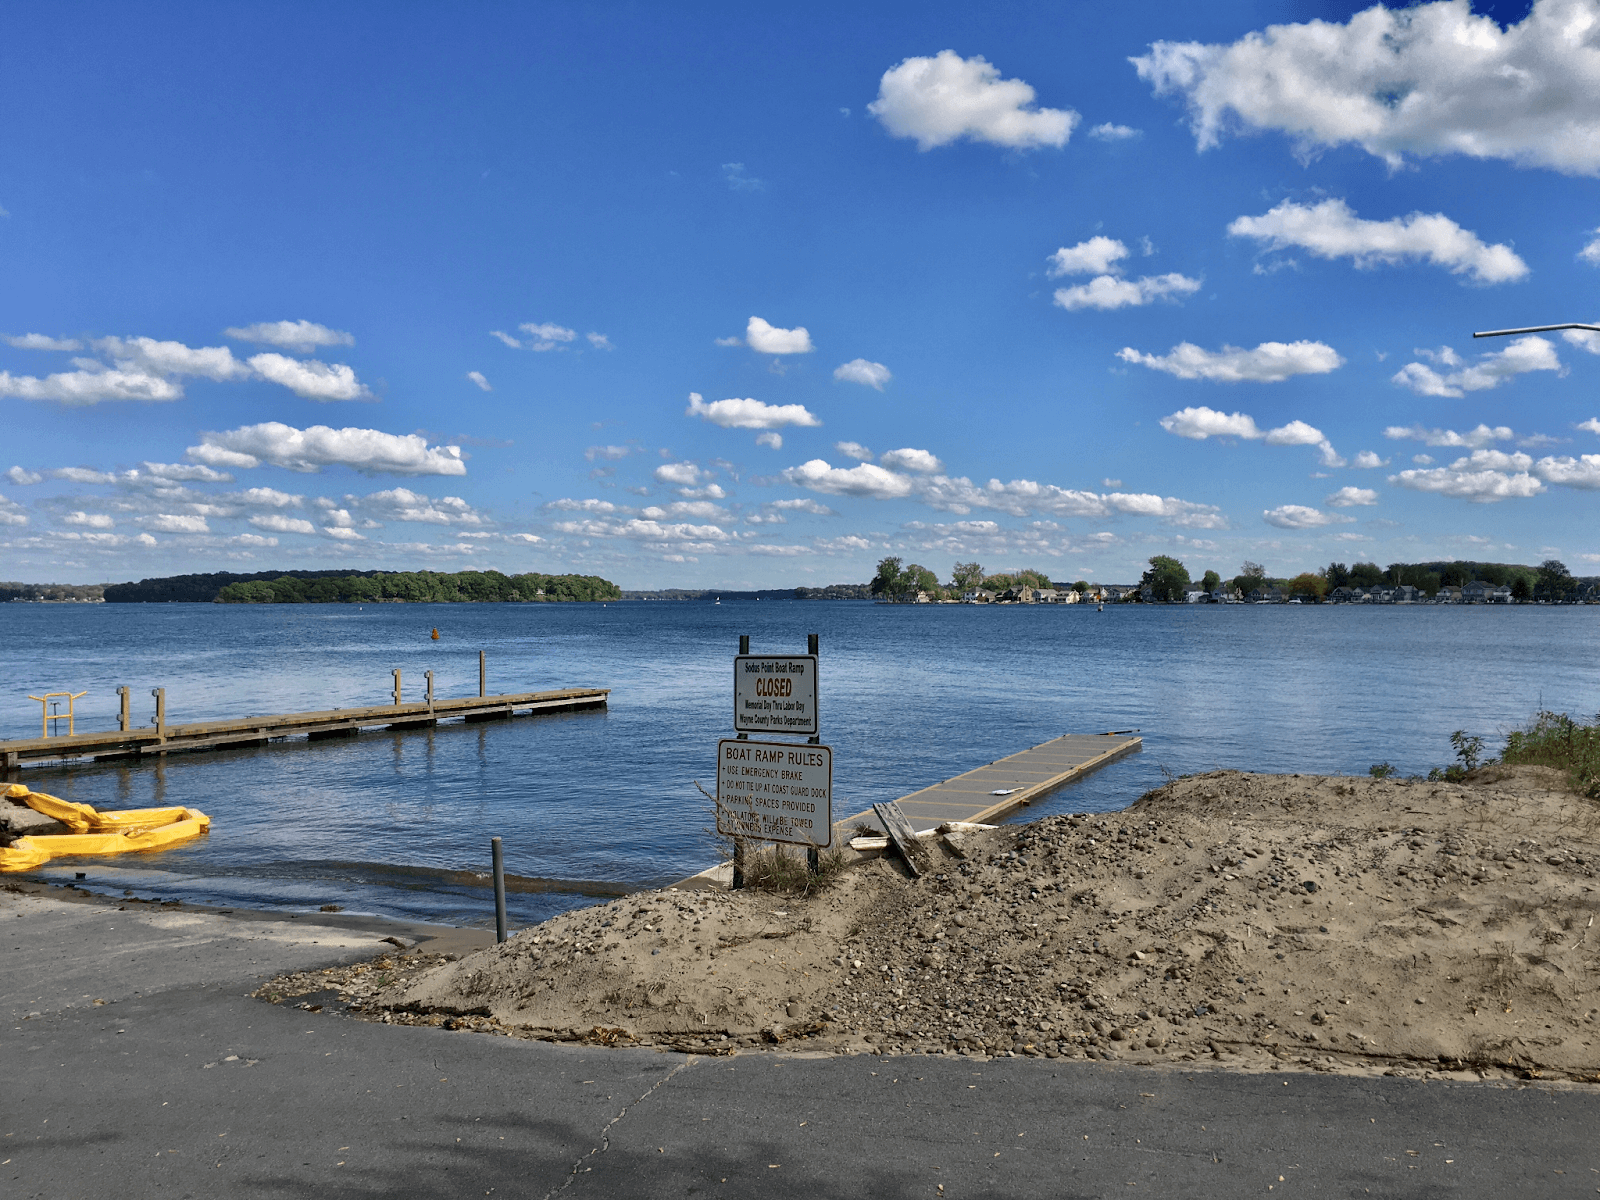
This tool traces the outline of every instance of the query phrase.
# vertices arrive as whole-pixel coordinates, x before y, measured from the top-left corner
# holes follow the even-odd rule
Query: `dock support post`
[[[426,699],[430,716],[434,713],[434,672],[431,670],[424,672],[426,680]]]
[[[392,670],[393,680],[393,701],[395,706],[398,707],[402,704],[402,673],[401,669],[397,668]]]
[[[158,738],[165,739],[165,687],[151,689],[151,695],[155,698],[156,706],[154,721]]]
[[[505,943],[507,936],[507,923],[502,839],[497,836],[491,839],[491,849],[496,915],[496,943]]]
[[[486,656],[485,652],[480,650],[479,655],[479,698],[487,697],[486,682]]]
[[[744,869],[746,856],[744,839],[735,836],[732,864],[732,877],[729,890],[739,890],[745,887],[745,873]]]
[[[119,731],[126,732],[131,728],[131,689],[126,686],[117,686],[116,691],[120,698]]]
[[[740,655],[748,655],[750,652],[750,639],[749,635],[740,635],[739,642],[739,651]]]

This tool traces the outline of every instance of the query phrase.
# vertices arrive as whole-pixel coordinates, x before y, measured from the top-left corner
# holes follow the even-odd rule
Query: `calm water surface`
[[[151,718],[150,687],[166,686],[169,722],[387,703],[393,667],[404,670],[407,699],[421,699],[423,670],[434,669],[438,696],[475,695],[478,650],[488,651],[490,692],[593,685],[612,688],[609,711],[191,755],[160,761],[23,771],[32,787],[103,808],[185,803],[213,816],[212,833],[187,847],[124,859],[59,860],[36,877],[62,881],[81,869],[96,888],[209,903],[305,910],[333,902],[353,911],[466,924],[486,920],[487,891],[444,874],[486,868],[489,835],[504,837],[508,871],[531,877],[659,885],[709,865],[709,810],[692,781],[713,785],[716,739],[730,735],[732,657],[744,632],[758,652],[803,652],[807,632],[821,634],[822,736],[835,750],[835,816],[842,816],[1067,732],[1141,729],[1145,748],[1026,812],[1117,810],[1171,774],[1227,767],[1261,771],[1362,772],[1381,760],[1411,774],[1450,761],[1449,732],[1463,728],[1498,741],[1542,706],[1590,716],[1600,709],[1600,607],[1404,608],[1257,606],[927,606],[770,602],[416,606],[0,605],[0,738],[37,735],[41,691],[81,690],[79,731],[116,727],[118,683],[134,688],[136,724]],[[591,900],[578,892],[514,894],[513,917],[527,922]]]

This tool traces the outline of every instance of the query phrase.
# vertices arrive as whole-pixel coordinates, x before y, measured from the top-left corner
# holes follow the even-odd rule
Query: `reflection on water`
[[[223,751],[23,772],[32,787],[105,808],[187,804],[214,817],[209,837],[135,861],[63,861],[38,874],[139,893],[242,906],[312,909],[328,904],[419,919],[485,922],[490,905],[483,888],[451,873],[487,871],[489,836],[504,837],[509,871],[528,880],[575,880],[639,886],[671,881],[713,862],[707,805],[692,783],[712,779],[716,740],[730,732],[732,657],[744,632],[757,652],[801,652],[808,632],[820,633],[823,739],[835,748],[835,816],[842,816],[1064,733],[1140,728],[1146,748],[1024,812],[1118,809],[1171,774],[1227,768],[1361,772],[1379,760],[1416,773],[1447,761],[1452,729],[1497,736],[1545,706],[1591,715],[1600,705],[1600,609],[1177,607],[895,607],[846,602],[675,604],[420,606],[0,605],[0,635],[10,649],[0,700],[0,736],[32,736],[39,718],[27,692],[86,689],[79,729],[116,728],[116,685],[166,686],[169,722],[388,702],[392,668],[403,668],[407,698],[421,698],[423,670],[435,670],[437,695],[476,694],[478,650],[488,651],[490,692],[581,686],[612,687],[610,710]],[[537,919],[592,899],[578,892],[512,891],[515,918]]]

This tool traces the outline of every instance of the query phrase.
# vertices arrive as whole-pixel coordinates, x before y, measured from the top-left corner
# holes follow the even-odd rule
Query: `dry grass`
[[[1590,724],[1575,721],[1566,714],[1541,710],[1526,729],[1509,733],[1501,761],[1508,765],[1534,765],[1551,767],[1567,771],[1573,790],[1591,798],[1600,799],[1600,717]]]

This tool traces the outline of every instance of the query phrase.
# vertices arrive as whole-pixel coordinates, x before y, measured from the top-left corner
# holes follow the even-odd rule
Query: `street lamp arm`
[[[1594,332],[1600,332],[1600,326],[1580,323],[1567,323],[1542,326],[1475,332],[1472,337],[1480,338],[1509,335],[1529,334],[1565,330],[1582,330]]]

